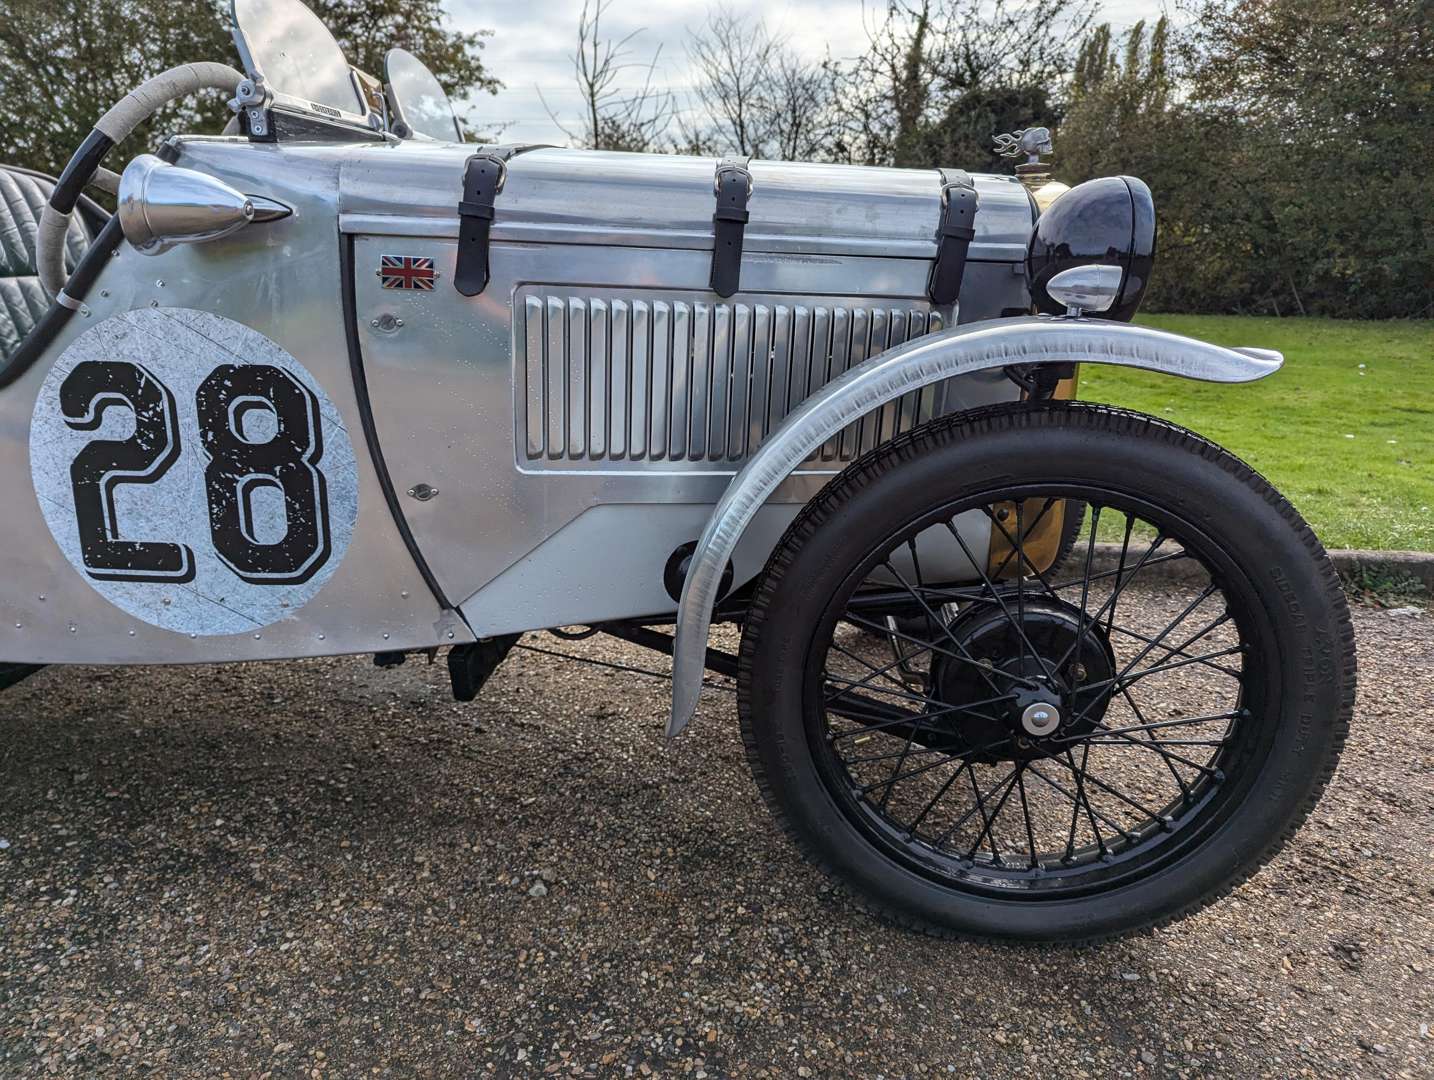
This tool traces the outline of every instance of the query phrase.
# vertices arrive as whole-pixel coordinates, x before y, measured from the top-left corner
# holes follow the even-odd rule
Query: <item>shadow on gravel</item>
[[[690,736],[666,744],[662,685],[517,652],[473,706],[452,703],[440,664],[378,672],[362,658],[230,668],[45,671],[5,694],[0,744],[0,1074],[250,1074],[771,1076],[1286,1075],[1427,1075],[1434,876],[1426,856],[1434,771],[1411,704],[1434,696],[1432,620],[1358,612],[1363,687],[1356,733],[1331,793],[1284,856],[1224,904],[1156,935],[1080,951],[1012,949],[938,942],[888,927],[862,914],[796,855],[770,824],[743,761],[729,696],[712,695]],[[617,644],[591,655],[642,662]]]

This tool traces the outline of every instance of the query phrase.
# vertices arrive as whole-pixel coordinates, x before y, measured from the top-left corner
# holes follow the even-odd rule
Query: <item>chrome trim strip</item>
[[[1258,380],[1278,370],[1284,359],[1273,351],[1236,351],[1152,328],[1085,318],[1022,317],[978,322],[922,337],[867,361],[822,388],[794,410],[738,472],[715,507],[695,550],[682,593],[674,648],[673,699],[667,734],[680,734],[695,713],[699,699],[711,618],[723,571],[749,522],[785,477],[832,436],[867,413],[929,383],[985,369],[1017,364],[1062,363],[1099,363],[1140,368],[1202,381],[1236,383]]]

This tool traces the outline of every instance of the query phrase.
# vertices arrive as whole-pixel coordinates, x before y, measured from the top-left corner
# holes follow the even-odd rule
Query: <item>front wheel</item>
[[[802,850],[880,914],[931,933],[979,938],[1071,943],[1097,940],[1170,921],[1225,893],[1265,863],[1308,813],[1333,771],[1353,710],[1353,631],[1335,573],[1316,538],[1291,506],[1252,470],[1208,441],[1156,419],[1105,407],[1052,403],[1002,407],[935,422],[867,455],[834,480],[796,520],[773,554],[753,599],[740,651],[739,708],[749,760],[770,808]],[[1085,504],[1085,532],[1056,567],[1029,557],[1026,546],[1053,507]],[[914,606],[925,615],[893,630],[889,612]]]

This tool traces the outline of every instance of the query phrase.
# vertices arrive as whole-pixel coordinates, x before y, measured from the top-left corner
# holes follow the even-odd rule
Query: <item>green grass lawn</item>
[[[1434,322],[1364,322],[1290,318],[1153,315],[1140,318],[1143,323],[1221,344],[1275,348],[1285,353],[1283,370],[1257,383],[1233,386],[1213,385],[1113,367],[1087,365],[1081,370],[1080,398],[1124,406],[1168,419],[1213,439],[1255,467],[1293,502],[1328,547],[1434,551]]]

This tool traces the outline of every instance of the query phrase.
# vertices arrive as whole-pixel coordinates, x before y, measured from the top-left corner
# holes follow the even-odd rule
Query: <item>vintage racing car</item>
[[[199,62],[155,76],[102,117],[56,184],[38,225],[38,272],[53,302],[0,372],[6,567],[0,622],[7,681],[49,664],[187,664],[371,653],[383,664],[444,648],[456,696],[469,700],[524,631],[602,632],[673,654],[672,735],[694,718],[706,677],[734,679],[742,732],[760,790],[798,846],[875,911],[933,933],[1045,942],[1087,941],[1160,924],[1220,896],[1261,866],[1307,814],[1332,771],[1350,720],[1355,679],[1350,616],[1324,549],[1288,502],[1232,454],[1164,420],[1073,400],[1080,364],[1117,365],[1226,384],[1261,379],[1281,367],[1278,353],[1212,345],[1132,323],[1156,261],[1154,201],[1139,179],[1106,177],[1063,191],[1016,176],[466,144],[440,86],[413,56],[391,53],[384,83],[351,68],[330,34],[298,0],[234,0],[234,36],[243,68]],[[82,255],[68,238],[77,201],[112,147],[168,100],[206,90],[226,93],[236,117],[228,134],[175,136],[122,167],[117,210]],[[1043,137],[1018,140],[1037,174]]]

